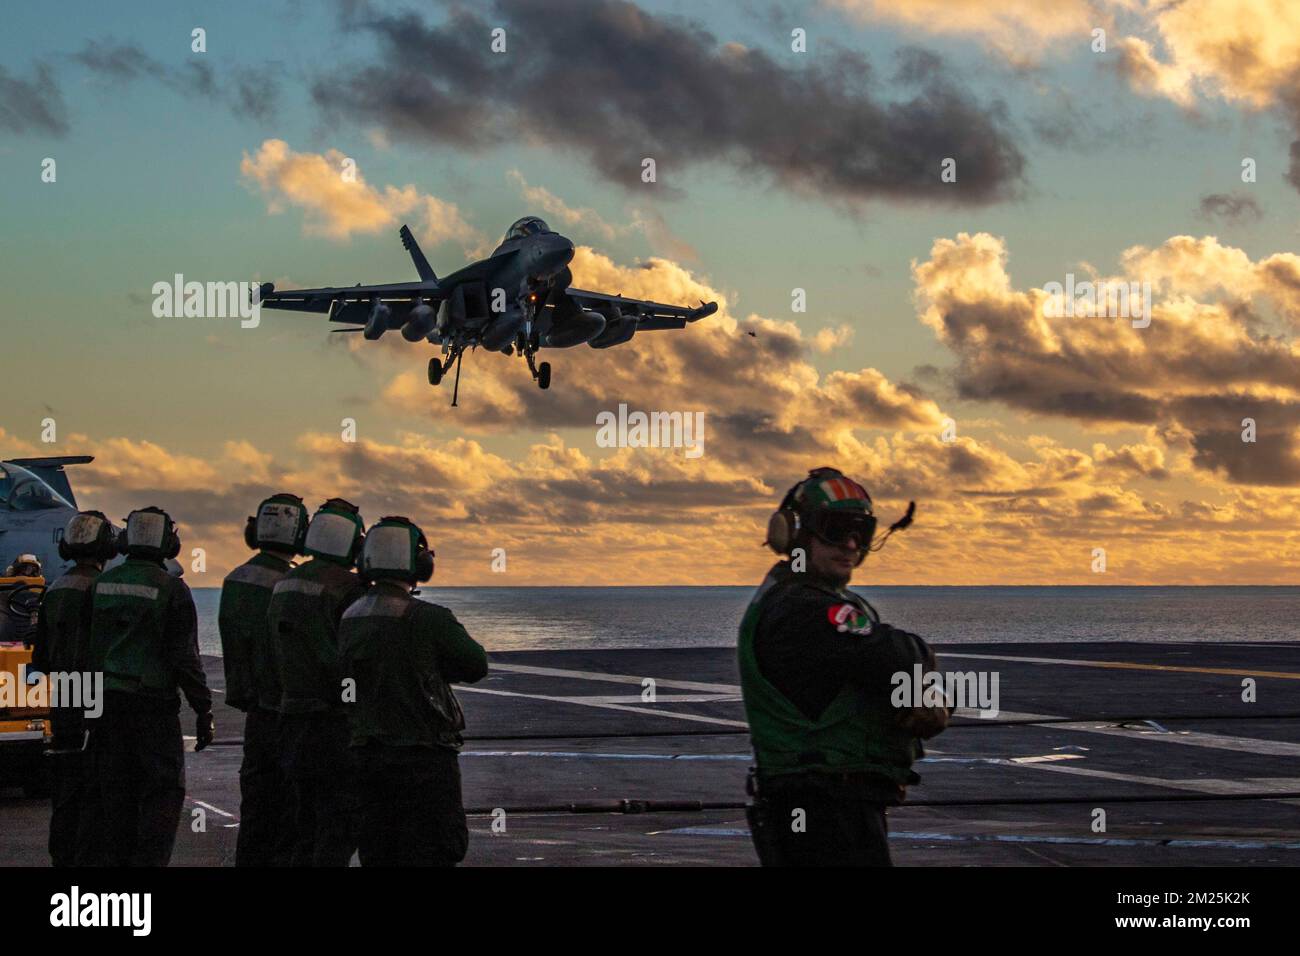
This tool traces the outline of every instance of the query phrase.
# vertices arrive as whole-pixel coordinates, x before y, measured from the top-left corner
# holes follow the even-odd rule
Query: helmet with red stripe
[[[801,537],[810,535],[837,546],[856,545],[863,558],[870,548],[876,525],[870,495],[863,486],[832,467],[811,470],[808,477],[791,488],[769,521],[767,545],[780,554],[789,554]]]

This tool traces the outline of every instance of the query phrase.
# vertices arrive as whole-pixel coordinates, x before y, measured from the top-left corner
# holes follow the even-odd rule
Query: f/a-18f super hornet
[[[260,304],[268,308],[327,314],[329,321],[349,325],[372,341],[397,328],[409,343],[423,339],[442,346],[442,355],[429,360],[428,379],[437,386],[455,362],[458,380],[463,350],[476,347],[523,356],[536,383],[543,389],[549,388],[551,373],[549,362],[535,363],[539,348],[567,348],[585,343],[598,350],[625,343],[639,331],[679,329],[718,310],[715,301],[694,308],[669,305],[573,288],[569,264],[575,252],[571,240],[551,230],[542,219],[530,215],[515,222],[492,254],[439,280],[405,224],[399,233],[421,279],[414,282],[278,291],[268,282],[259,287]]]

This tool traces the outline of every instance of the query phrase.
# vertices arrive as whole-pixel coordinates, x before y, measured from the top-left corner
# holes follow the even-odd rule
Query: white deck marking
[[[1115,781],[1218,795],[1277,793],[1294,792],[1300,790],[1300,778],[1275,777],[1230,779],[1172,779],[1115,772],[1064,764],[1043,763],[1030,765],[1035,769]],[[1296,799],[1288,799],[1280,802],[1295,803]]]
[[[648,675],[641,676],[572,670],[516,664],[499,663],[494,661],[490,663],[489,671],[499,671],[546,676],[564,677],[587,680],[634,684],[641,686]],[[654,677],[656,686],[682,690],[734,695],[742,693],[739,685],[697,682]]]
[[[1163,733],[1088,722],[1045,723],[1038,726],[1114,736],[1276,756],[1300,756],[1300,744],[1287,742],[1189,731]],[[458,685],[458,690],[520,697],[639,712],[723,725],[747,728],[747,723],[617,704],[618,697],[572,697],[492,690]],[[522,665],[492,663],[491,670],[641,685],[644,678],[632,675],[570,670]],[[654,678],[657,687],[709,692],[738,699],[739,685],[683,681]],[[945,653],[943,658],[958,657],[1086,666],[1104,666],[1113,662],[1086,662],[1049,658],[1011,657]],[[1054,721],[1060,718],[1049,715],[1000,711],[999,718],[1009,720]],[[954,713],[961,717],[980,718],[979,710],[960,708]],[[1256,676],[1287,676],[1278,672],[1257,671]]]
[[[189,798],[194,804],[224,817],[231,819],[237,819],[235,815],[213,805],[197,799]]]
[[[1061,729],[1158,742],[1162,742],[1275,756],[1293,757],[1300,756],[1300,744],[1282,741],[1189,731],[1176,731],[1160,732],[1155,730],[1132,728],[1092,721],[1032,723],[1028,725],[1052,729]],[[1008,720],[1047,721],[1055,719],[1047,715],[1001,711],[999,716]],[[979,711],[959,707],[954,713],[958,716],[977,718]]]
[[[566,697],[486,689],[478,687],[457,685],[457,692],[463,692],[541,700],[658,716],[703,723],[742,728],[748,728],[748,724],[744,721],[731,720],[630,705],[598,702],[599,698]]]
[[[972,834],[890,830],[889,840],[912,840],[926,842],[991,842],[998,843],[1109,846],[1154,847],[1178,849],[1271,849],[1294,850],[1300,849],[1300,842],[1288,842],[1264,840],[1242,840],[1199,838],[1159,838],[1056,836],[1044,834]],[[648,836],[677,835],[715,837],[750,837],[749,827],[721,826],[693,826],[648,832]],[[1067,864],[1041,857],[1054,865],[1063,866]]]

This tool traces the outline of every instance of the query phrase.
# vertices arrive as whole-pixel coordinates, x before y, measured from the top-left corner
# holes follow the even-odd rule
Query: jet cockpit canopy
[[[541,233],[548,233],[552,231],[545,221],[535,216],[528,216],[518,220],[510,227],[505,236],[505,241],[529,236]]]
[[[58,508],[73,508],[74,506],[42,479],[26,469],[10,462],[0,463],[0,507],[13,511],[34,511]]]

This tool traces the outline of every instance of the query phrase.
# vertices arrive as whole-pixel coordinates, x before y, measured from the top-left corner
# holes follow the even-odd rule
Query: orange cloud
[[[279,215],[290,205],[305,210],[304,233],[339,240],[347,239],[355,233],[370,234],[397,228],[403,217],[413,217],[419,237],[429,245],[454,240],[469,248],[480,246],[485,239],[464,220],[457,205],[419,191],[413,184],[398,188],[389,184],[380,190],[368,184],[353,161],[337,149],[329,149],[323,154],[294,152],[284,140],[267,139],[252,156],[244,152],[239,169],[246,182],[258,186],[268,202],[268,212]]]
[[[1054,0],[1050,4],[1038,0],[831,0],[832,4],[865,19],[893,21],[924,32],[938,34],[977,34],[1009,48],[1009,37],[1053,38],[1074,33],[1086,35],[1093,26],[1098,26],[1103,4],[1086,0]]]
[[[1130,78],[1140,88],[1168,97],[1186,106],[1199,95],[1217,95],[1255,110],[1275,106],[1295,87],[1297,66],[1300,62],[1300,9],[1295,4],[1273,0],[1182,0],[1176,4],[1149,0],[1139,10],[1146,26],[1162,43],[1167,58],[1159,60],[1146,40],[1129,38],[1124,49]]]
[[[74,436],[68,443],[98,456],[72,476],[83,503],[117,516],[148,502],[167,508],[180,524],[186,560],[195,546],[207,552],[207,572],[186,574],[194,586],[211,586],[248,555],[242,541],[243,519],[264,496],[283,489],[303,495],[311,507],[338,493],[358,503],[368,523],[388,514],[406,514],[426,528],[439,554],[439,584],[687,584],[754,583],[772,557],[760,547],[767,516],[787,486],[813,464],[834,464],[863,480],[877,498],[877,511],[887,522],[913,497],[920,502],[917,524],[869,562],[863,578],[881,583],[1098,583],[1090,568],[1093,547],[1108,550],[1108,583],[1284,583],[1300,566],[1293,528],[1300,517],[1300,494],[1283,490],[1226,486],[1188,467],[1188,451],[1175,438],[1162,447],[1157,437],[1116,447],[1097,442],[1087,453],[1042,436],[1010,446],[963,436],[951,441],[923,432],[843,433],[835,450],[814,458],[760,454],[747,463],[707,455],[696,460],[654,449],[618,449],[598,458],[552,434],[501,455],[466,437],[440,439],[409,431],[393,441],[345,441],[334,433],[308,433],[279,455],[233,440],[214,462],[142,442]],[[493,551],[506,550],[508,573],[492,571]],[[238,464],[255,464],[254,481]]]
[[[1271,305],[1277,316],[1293,315],[1295,293],[1284,277],[1295,267],[1288,253],[1254,263],[1241,251],[1221,246],[1214,238],[1173,237],[1155,250],[1137,246],[1124,252],[1122,274],[1105,281],[1149,282],[1153,288],[1150,327],[1136,329],[1129,319],[1087,315],[1050,317],[1045,289],[1014,290],[1006,270],[1007,252],[1004,241],[985,233],[935,241],[928,261],[912,265],[922,320],[958,358],[953,378],[961,398],[998,402],[1015,409],[1101,424],[1156,425],[1186,433],[1198,467],[1222,472],[1237,482],[1282,485],[1300,484],[1300,344],[1277,333],[1265,310]],[[1249,425],[1256,440],[1244,440]]]

